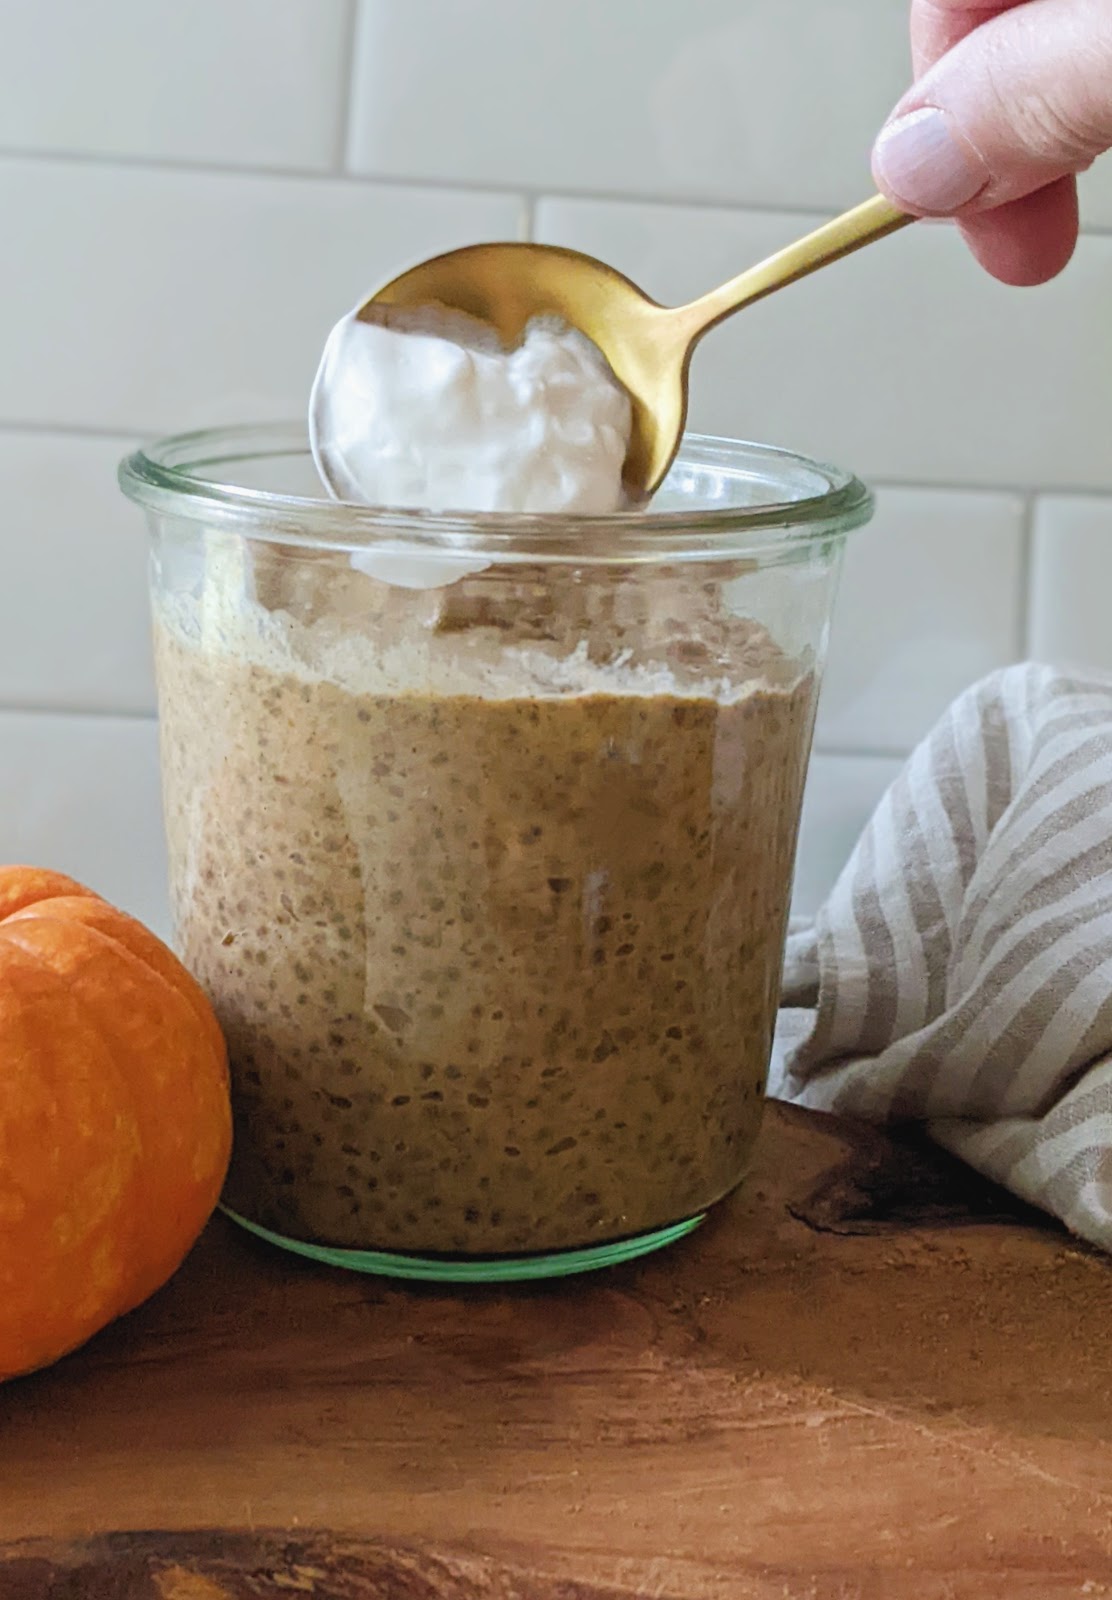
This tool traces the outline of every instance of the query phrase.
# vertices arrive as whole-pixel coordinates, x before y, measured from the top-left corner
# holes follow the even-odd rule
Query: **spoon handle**
[[[883,196],[877,195],[829,222],[688,305],[678,309],[676,315],[683,320],[688,338],[692,343],[725,317],[781,288],[913,222],[915,218],[898,210]]]

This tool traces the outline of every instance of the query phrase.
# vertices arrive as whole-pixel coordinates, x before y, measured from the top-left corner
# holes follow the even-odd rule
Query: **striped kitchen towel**
[[[770,1092],[798,1103],[873,1121],[920,1121],[938,1143],[1094,1243],[1112,1251],[1112,681],[1027,664],[995,674],[962,696],[918,749],[882,801],[815,922],[793,929],[788,941],[779,1035]]]

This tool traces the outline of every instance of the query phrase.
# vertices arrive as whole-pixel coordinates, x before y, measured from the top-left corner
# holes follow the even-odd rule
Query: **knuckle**
[[[1062,104],[1059,97],[1039,92],[1017,98],[1013,105],[1013,122],[1026,150],[1035,158],[1049,165],[1065,163],[1076,168],[1087,166],[1105,149],[1107,140],[1093,111],[1084,104]]]
[[[1001,122],[1019,148],[1031,161],[1059,170],[1081,171],[1112,144],[1112,50],[1104,48],[1107,41],[1090,39],[1088,48],[1071,48],[1065,61],[1059,56],[1051,71],[1031,29],[1025,29],[1022,67],[1018,71],[1014,45],[990,53],[988,64],[990,86]]]

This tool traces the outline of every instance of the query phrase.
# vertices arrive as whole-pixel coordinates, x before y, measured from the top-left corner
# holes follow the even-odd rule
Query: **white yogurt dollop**
[[[505,351],[487,326],[464,315],[431,308],[423,312],[387,312],[388,321],[368,323],[348,314],[330,333],[310,403],[310,435],[318,470],[335,497],[386,507],[427,509],[432,511],[609,513],[622,506],[622,468],[631,433],[631,402],[597,348],[582,333],[554,319],[534,319],[517,348]]]

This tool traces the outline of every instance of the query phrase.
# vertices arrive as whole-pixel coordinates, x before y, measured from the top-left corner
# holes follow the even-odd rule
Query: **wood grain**
[[[301,1593],[329,1600],[767,1600],[1037,1600],[1112,1595],[1112,1267],[933,1153],[825,1118],[772,1106],[750,1182],[697,1236],[645,1263],[565,1285],[457,1291],[397,1287],[306,1266],[259,1247],[215,1222],[178,1277],[154,1302],[52,1371],[0,1389],[0,1600],[244,1600]]]

